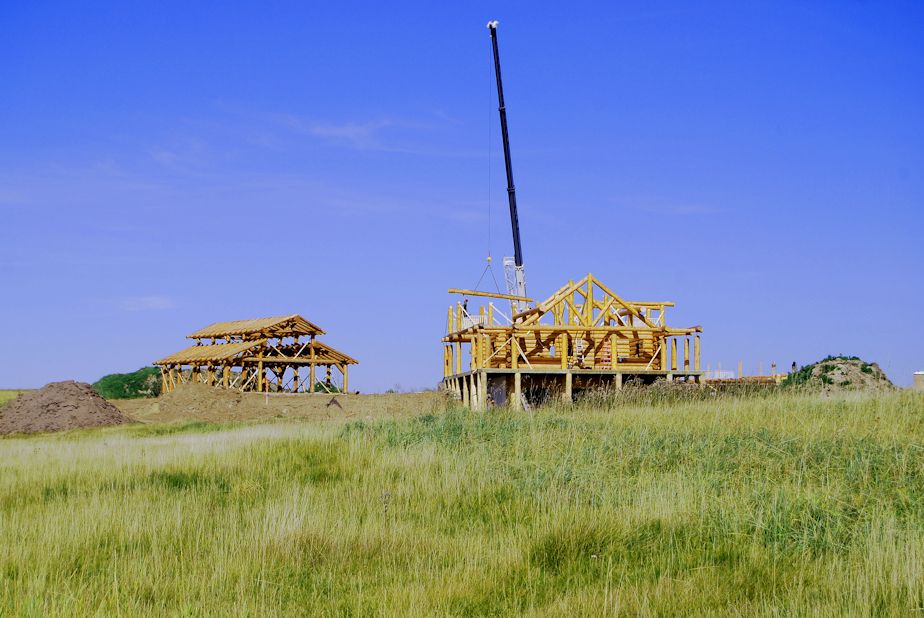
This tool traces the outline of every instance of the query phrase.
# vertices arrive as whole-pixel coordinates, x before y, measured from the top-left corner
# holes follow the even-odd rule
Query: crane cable
[[[492,65],[492,72],[489,72],[489,97],[487,131],[487,211],[487,252],[486,265],[473,289],[478,291],[478,287],[484,279],[485,275],[490,272],[496,291],[502,293],[493,269],[491,252],[492,240],[492,183],[493,143],[493,110],[491,102],[495,85],[493,79],[493,64]],[[491,57],[493,63],[493,55]]]

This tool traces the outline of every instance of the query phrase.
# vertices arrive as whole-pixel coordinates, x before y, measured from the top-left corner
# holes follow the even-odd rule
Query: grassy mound
[[[828,356],[820,361],[803,367],[798,371],[789,375],[784,381],[783,386],[795,386],[812,387],[828,390],[892,390],[894,386],[879,366],[875,363],[869,363],[855,356]]]
[[[267,424],[144,426],[89,431],[76,435],[0,441],[0,615],[164,615],[637,616],[865,616],[912,615],[924,605],[924,396],[899,390],[874,397],[821,397],[782,391],[760,399],[729,397],[683,403],[540,409],[529,414],[418,410],[417,418],[371,422],[361,418],[335,423],[276,422]]]
[[[132,399],[146,397],[154,397],[159,395],[161,390],[161,379],[160,370],[156,367],[145,367],[132,373],[120,374],[112,374],[105,376],[92,385],[94,390],[106,399]]]

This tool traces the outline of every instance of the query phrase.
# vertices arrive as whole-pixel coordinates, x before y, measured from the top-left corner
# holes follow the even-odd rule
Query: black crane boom
[[[515,266],[522,267],[523,263],[515,188],[513,177],[506,112],[504,98],[497,38],[497,28],[498,22],[494,21],[487,23],[491,35],[498,96],[500,120],[504,151],[509,208],[513,237]]]

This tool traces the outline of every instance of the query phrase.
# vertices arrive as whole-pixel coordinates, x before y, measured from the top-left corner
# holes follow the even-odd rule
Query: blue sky
[[[489,251],[496,259],[511,252],[487,20],[498,20],[529,293],[540,298],[591,271],[628,299],[677,301],[671,321],[680,326],[702,324],[704,364],[733,368],[741,359],[748,371],[845,352],[879,362],[897,383],[910,384],[912,371],[924,369],[924,247],[924,6],[915,2],[615,3],[71,3],[4,3],[0,11],[0,318],[0,387],[34,387],[55,379],[94,380],[106,373],[135,369],[184,345],[185,334],[214,321],[298,312],[328,330],[325,341],[360,359],[350,384],[363,391],[432,386],[439,380],[448,286],[473,286]]]

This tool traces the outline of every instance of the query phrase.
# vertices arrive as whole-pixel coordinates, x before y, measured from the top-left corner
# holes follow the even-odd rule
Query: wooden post
[[[311,393],[315,392],[316,374],[316,366],[314,362],[312,362],[309,367],[309,379],[308,392]],[[312,350],[312,357],[314,354],[314,350]]]
[[[224,365],[222,368],[222,386],[225,388],[229,388],[230,384],[230,377],[231,369],[229,365]]]
[[[257,367],[257,374],[256,378],[257,382],[257,392],[264,392],[265,382],[265,371],[263,361],[259,360]]]
[[[672,336],[671,341],[671,370],[675,372],[678,368],[677,351],[677,338]]]
[[[213,367],[210,362],[207,366],[207,384],[213,387],[215,378],[214,373]]]
[[[479,395],[478,397],[479,409],[483,410],[487,410],[487,374],[484,372],[478,372],[477,376],[478,384],[478,391]]]
[[[518,371],[514,373],[514,391],[511,403],[512,409],[517,410],[523,409],[521,399],[522,395],[521,386],[521,373]]]
[[[689,337],[684,337],[683,356],[683,367],[685,371],[689,371],[690,367],[690,341]]]
[[[568,333],[562,333],[559,338],[560,354],[561,370],[567,370],[568,366]]]
[[[662,338],[660,342],[659,349],[660,347],[659,358],[660,370],[665,371],[668,369],[667,360],[667,342],[666,338]]]
[[[563,402],[568,404],[572,404],[572,385],[573,379],[571,371],[567,371],[565,375],[565,385],[562,397]]]
[[[611,367],[614,370],[616,370],[618,365],[618,338],[616,333],[612,333],[610,336],[610,345]]]
[[[293,368],[293,392],[297,393],[299,389],[299,368],[296,364]]]
[[[462,377],[461,382],[462,404],[466,407],[471,407],[468,384],[468,377]]]
[[[343,392],[346,393],[348,392],[348,364],[342,365],[343,379]]]
[[[488,316],[487,325],[489,326],[493,326],[494,318],[494,309],[493,302],[488,304]]]
[[[330,364],[326,365],[326,379],[325,384],[328,388],[328,390],[329,390],[332,384],[332,368]]]
[[[700,371],[701,363],[701,351],[700,336],[695,334],[694,339],[694,371]]]
[[[518,368],[519,350],[519,341],[515,333],[510,342],[511,346],[511,362],[510,366],[513,370]]]
[[[617,373],[614,378],[614,383],[616,390],[620,390],[622,389],[623,379],[623,374],[621,373]]]

